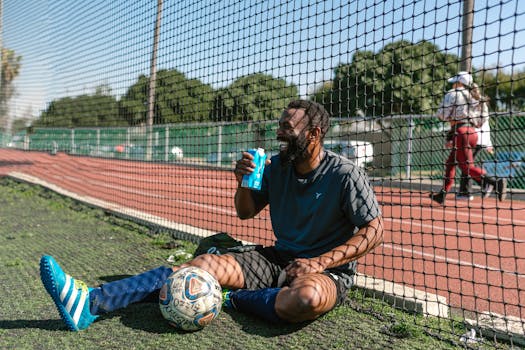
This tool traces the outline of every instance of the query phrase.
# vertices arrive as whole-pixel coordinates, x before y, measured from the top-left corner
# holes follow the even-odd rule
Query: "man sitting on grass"
[[[242,219],[253,218],[268,204],[276,241],[274,246],[260,247],[251,251],[219,255],[207,254],[198,256],[186,264],[174,267],[162,267],[131,277],[92,288],[66,274],[51,256],[42,256],[40,264],[41,278],[46,289],[55,303],[62,318],[69,329],[74,331],[87,328],[100,314],[110,312],[142,300],[158,290],[169,275],[183,266],[197,266],[211,273],[226,290],[223,300],[224,306],[256,315],[270,322],[299,322],[315,319],[342,303],[354,281],[356,260],[379,245],[383,238],[383,227],[380,210],[375,195],[364,172],[351,161],[323,148],[323,140],[329,128],[329,113],[318,103],[302,100],[291,101],[280,118],[277,138],[280,142],[280,153],[267,161],[261,191],[241,187],[242,177],[254,171],[253,156],[245,151],[237,162],[234,172],[238,185],[234,200],[238,216]]]

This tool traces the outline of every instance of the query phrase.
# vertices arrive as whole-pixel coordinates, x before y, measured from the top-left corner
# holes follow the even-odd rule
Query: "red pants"
[[[444,190],[448,193],[453,186],[456,170],[456,164],[461,169],[462,173],[469,176],[476,182],[481,183],[482,176],[486,173],[483,169],[475,166],[474,163],[472,149],[476,147],[478,136],[476,130],[469,126],[462,126],[457,129],[452,141],[453,141],[453,146],[450,154],[446,162]]]

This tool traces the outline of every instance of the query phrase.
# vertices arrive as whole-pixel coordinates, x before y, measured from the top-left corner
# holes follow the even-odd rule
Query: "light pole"
[[[157,9],[157,14],[155,27],[154,34],[154,41],[153,46],[151,63],[150,70],[150,76],[148,98],[147,132],[147,141],[146,160],[152,160],[153,129],[153,122],[155,110],[155,98],[156,76],[156,63],[157,55],[158,43],[160,32],[160,27],[162,15],[162,10],[163,0],[158,0]]]
[[[3,63],[3,0],[0,0],[0,94],[2,91],[2,81],[1,76],[3,73],[3,68],[4,70]],[[3,131],[7,133],[7,125],[5,124],[7,120],[7,115],[0,115],[0,121],[4,122],[0,126],[3,130]],[[4,114],[4,112],[8,109],[3,107],[5,106],[0,106],[0,113]],[[4,98],[0,99],[1,103],[3,103],[4,99],[2,99]],[[3,118],[5,117],[6,119]]]
[[[466,71],[471,73],[472,65],[472,34],[473,24],[474,4],[474,0],[463,0],[463,10],[462,33],[462,43],[461,66],[461,70]]]

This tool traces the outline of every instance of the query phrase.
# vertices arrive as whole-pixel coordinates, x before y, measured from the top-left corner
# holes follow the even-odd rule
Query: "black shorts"
[[[274,247],[265,247],[257,246],[254,250],[243,252],[229,252],[228,255],[232,255],[240,265],[244,275],[246,289],[254,290],[256,289],[280,287],[287,284],[281,285],[280,276],[286,266],[294,260],[293,256],[282,252],[277,251]],[[345,299],[349,290],[354,283],[355,272],[356,268],[356,261],[341,267],[326,270],[322,273],[327,276],[335,283],[337,291],[337,297],[336,306],[341,304]]]

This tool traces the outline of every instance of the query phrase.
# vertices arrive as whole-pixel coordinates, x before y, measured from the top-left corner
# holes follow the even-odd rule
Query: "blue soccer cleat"
[[[42,256],[40,263],[40,275],[45,288],[53,300],[62,318],[69,330],[73,331],[77,331],[85,329],[99,317],[90,313],[89,289],[84,282],[73,279],[70,275],[65,274],[53,257],[49,256]]]

